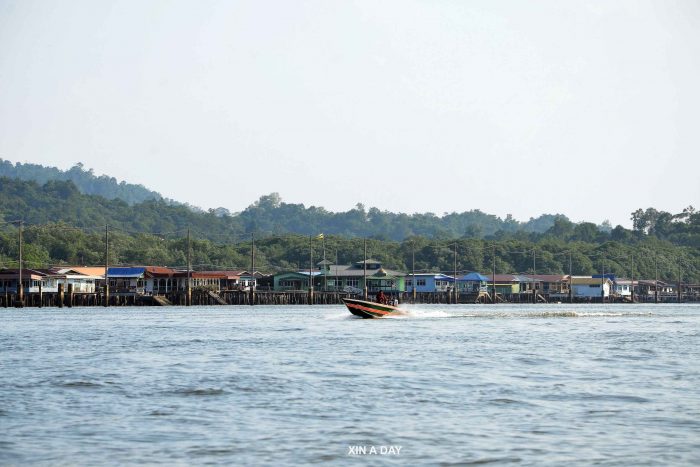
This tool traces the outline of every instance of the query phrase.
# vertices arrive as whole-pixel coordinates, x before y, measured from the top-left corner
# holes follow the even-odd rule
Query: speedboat
[[[396,307],[368,301],[346,298],[342,298],[343,301],[351,313],[362,318],[368,319],[375,318],[382,318],[390,315],[405,314],[406,311]]]

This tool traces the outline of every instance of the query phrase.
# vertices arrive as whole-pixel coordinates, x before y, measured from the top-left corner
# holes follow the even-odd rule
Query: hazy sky
[[[441,213],[475,209],[523,220],[544,213],[563,213],[574,219],[629,224],[630,211],[651,206],[677,213],[690,204],[700,207],[700,3],[696,1],[436,1],[186,1],[0,1],[0,158],[68,168],[80,160],[93,170],[157,190],[165,196],[207,208],[221,206],[237,212],[269,192],[279,192],[284,201],[345,211],[359,202],[391,211]]]

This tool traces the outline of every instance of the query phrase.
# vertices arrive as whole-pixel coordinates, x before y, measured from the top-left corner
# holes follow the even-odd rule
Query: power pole
[[[497,304],[496,278],[496,249],[495,244],[494,242],[493,249],[493,262],[492,266],[493,282],[493,305]]]
[[[601,303],[605,303],[604,283],[605,279],[604,259],[601,259],[602,276],[601,279]]]
[[[631,302],[633,303],[635,302],[634,281],[634,257],[635,256],[631,255]]]
[[[656,254],[655,255],[655,283],[654,298],[655,304],[658,304],[658,258]]]
[[[416,288],[415,266],[415,241],[416,240],[412,241],[412,303],[415,304],[417,295]]]
[[[109,304],[109,289],[108,266],[108,256],[109,252],[108,231],[108,223],[105,226],[105,253],[104,268],[105,286],[104,301],[103,306],[108,308]]]
[[[569,303],[572,303],[573,299],[572,280],[572,266],[571,251],[569,251]]]
[[[313,298],[314,293],[313,286],[313,275],[312,277],[313,269],[313,258],[312,241],[313,237],[311,234],[309,237],[310,254],[309,283],[309,291],[308,296],[309,305],[313,304]]]
[[[255,246],[254,233],[251,233],[251,271],[252,281],[250,285],[250,304],[252,307],[255,303],[255,288],[256,284],[255,267]]]
[[[458,305],[458,295],[457,274],[457,243],[455,240],[454,249],[454,303]]]
[[[367,240],[365,237],[364,242],[364,246],[363,279],[364,283],[363,288],[363,298],[366,302],[368,299],[367,274]]]
[[[23,222],[21,219],[19,222],[18,238],[19,244],[19,249],[18,254],[19,258],[18,283],[18,307],[23,307],[24,303],[24,299],[23,274],[23,260],[22,256],[23,250],[23,239],[22,235],[23,227]]]
[[[192,297],[191,290],[191,243],[190,230],[188,227],[187,232],[187,273],[186,296],[186,306],[191,306]]]
[[[682,290],[681,273],[682,275],[681,266],[681,260],[679,256],[678,263],[678,303],[682,303]]]
[[[536,281],[535,274],[536,276],[536,250],[533,246],[532,252],[533,256],[533,279]],[[535,282],[531,284],[533,286],[532,295],[532,301],[534,305],[537,301],[537,297],[536,284],[537,282]]]

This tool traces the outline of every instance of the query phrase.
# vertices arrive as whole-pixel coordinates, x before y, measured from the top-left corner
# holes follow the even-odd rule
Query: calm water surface
[[[700,305],[462,306],[416,306],[408,317],[379,320],[357,320],[340,306],[313,307],[99,308],[0,310],[0,465],[200,464],[281,465],[321,463],[419,465],[423,464],[518,463],[526,465],[700,465]],[[381,455],[381,446],[401,447],[400,453]],[[360,446],[369,454],[355,455]]]

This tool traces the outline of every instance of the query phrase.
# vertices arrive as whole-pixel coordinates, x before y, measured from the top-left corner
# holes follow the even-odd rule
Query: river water
[[[527,465],[700,465],[700,305],[455,305],[412,306],[406,317],[377,320],[355,319],[342,306],[251,307],[14,309],[0,310],[0,465],[63,465],[188,464],[289,465],[318,463],[394,465],[508,463]]]

